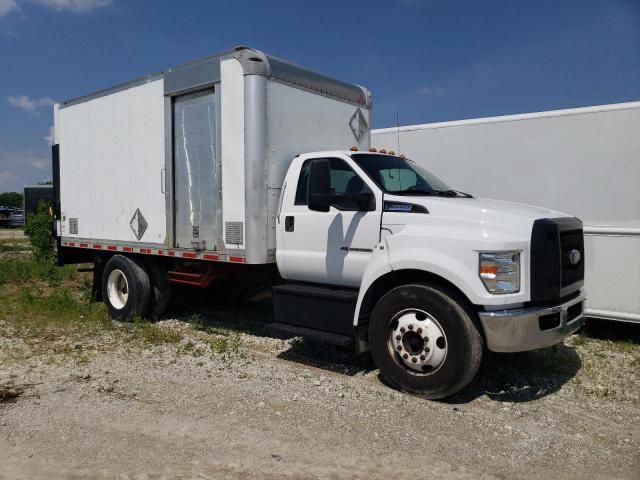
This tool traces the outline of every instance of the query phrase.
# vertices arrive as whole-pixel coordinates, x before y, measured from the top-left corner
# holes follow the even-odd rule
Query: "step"
[[[277,294],[282,294],[305,297],[324,299],[355,304],[358,296],[358,290],[352,289],[348,289],[318,285],[295,283],[274,286],[272,290]]]
[[[344,347],[349,347],[354,345],[354,338],[349,336],[303,327],[275,322],[267,325],[266,328],[267,333],[271,335],[276,334],[288,338],[301,337],[307,340],[315,341],[321,343],[326,343]]]

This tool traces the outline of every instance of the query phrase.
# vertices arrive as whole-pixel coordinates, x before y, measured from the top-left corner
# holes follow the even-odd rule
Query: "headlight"
[[[505,251],[499,252],[480,253],[479,258],[479,275],[482,281],[489,292],[493,294],[505,294],[518,292],[520,288],[520,253],[516,251]]]

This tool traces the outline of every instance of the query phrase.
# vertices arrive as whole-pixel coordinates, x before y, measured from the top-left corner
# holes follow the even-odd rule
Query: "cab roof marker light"
[[[380,148],[379,153],[385,154],[387,153],[386,149],[381,149]]]
[[[374,147],[370,147],[372,148],[369,148],[369,152],[376,153],[377,151],[378,150]]]
[[[352,146],[350,149],[350,151],[356,151],[356,152],[358,151],[358,147],[356,146]]]

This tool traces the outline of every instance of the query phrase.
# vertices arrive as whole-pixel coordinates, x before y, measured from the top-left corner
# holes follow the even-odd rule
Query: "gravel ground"
[[[0,478],[138,478],[436,478],[640,478],[640,335],[638,327],[624,327],[637,341],[623,343],[596,336],[574,336],[553,349],[521,354],[487,356],[477,380],[461,394],[446,402],[429,401],[394,391],[383,384],[368,357],[356,357],[350,350],[309,343],[296,339],[284,340],[263,336],[261,324],[245,323],[232,336],[215,333],[226,317],[216,311],[190,316],[180,314],[158,323],[154,328],[179,332],[182,338],[178,343],[142,347],[105,334],[83,340],[58,338],[35,340],[21,338],[18,331],[0,336]],[[68,341],[65,353],[51,353],[48,345]],[[606,331],[620,327],[608,324]],[[240,315],[252,316],[253,309]]]
[[[21,229],[10,229],[0,228],[0,239],[20,240],[24,240],[27,238],[24,234],[24,231]]]

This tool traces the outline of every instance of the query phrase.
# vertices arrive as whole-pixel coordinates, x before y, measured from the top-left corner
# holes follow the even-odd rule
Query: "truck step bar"
[[[354,338],[349,336],[298,326],[274,322],[267,325],[266,330],[268,335],[281,336],[286,338],[301,337],[307,340],[314,341],[320,343],[326,343],[344,347],[351,347],[354,343]]]
[[[284,324],[353,337],[354,333],[353,320],[358,291],[310,284],[294,283],[272,287],[275,323]]]

